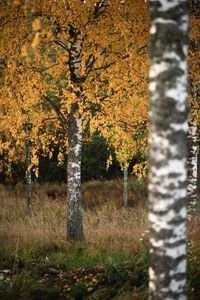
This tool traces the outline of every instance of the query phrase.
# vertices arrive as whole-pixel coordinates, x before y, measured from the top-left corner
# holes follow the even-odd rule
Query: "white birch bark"
[[[68,203],[67,218],[67,240],[84,240],[82,215],[81,204],[81,159],[82,137],[82,120],[80,116],[78,116],[78,104],[72,105],[71,112],[69,116],[68,127],[68,140],[69,146],[67,168],[68,187],[67,194]],[[71,81],[81,89],[81,84],[82,80],[81,75],[81,37],[80,32],[73,28],[71,33],[74,38],[74,42],[72,44],[70,52],[69,63]],[[80,97],[80,93],[77,91],[76,97]]]
[[[68,198],[67,231],[67,240],[83,240],[83,227],[81,205],[81,159],[82,137],[82,122],[81,118],[76,118],[72,117],[69,128],[69,141],[68,162],[67,167],[68,189]]]
[[[189,123],[188,144],[188,183],[187,187],[188,205],[188,217],[189,219],[196,214],[197,210],[197,165],[198,161],[197,156],[197,130],[196,117],[194,112],[190,113]],[[197,86],[193,83],[191,87],[192,91],[192,100],[194,104],[196,102],[197,94]]]
[[[188,38],[188,4],[186,0],[159,0],[157,1],[149,0],[150,16],[150,70],[149,74],[150,110],[150,122],[149,155],[148,165],[149,169],[149,213],[150,235],[150,255],[149,278],[149,300],[186,300],[186,201],[187,197],[186,182],[187,178],[186,163],[187,149],[186,145],[187,135],[187,60]]]
[[[73,105],[72,104],[71,112],[69,117],[68,132],[68,137],[69,145],[67,173],[68,179],[68,203],[67,226],[67,240],[81,240],[84,238],[83,229],[83,225],[81,207],[81,163],[82,131],[82,120],[78,112],[78,103]],[[80,89],[76,93],[77,98],[81,97],[82,83],[84,80],[84,76],[82,76],[81,71],[82,45],[82,40],[83,38],[79,29],[75,28],[72,24],[70,31],[71,36],[73,39],[70,50],[69,59],[69,65],[71,81]],[[104,10],[104,1],[97,1],[95,8],[94,15],[96,12],[97,15]],[[84,4],[86,1],[83,1]]]

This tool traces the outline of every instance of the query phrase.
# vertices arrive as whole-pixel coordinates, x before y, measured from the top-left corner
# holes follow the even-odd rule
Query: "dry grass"
[[[16,188],[0,186],[0,197],[1,201],[0,220],[0,242],[9,249],[15,249],[24,245],[29,245],[33,250],[48,248],[52,246],[62,247],[66,248],[70,246],[66,241],[66,185],[64,184],[51,184],[35,185],[33,191],[33,215],[31,218],[27,215],[27,211],[24,187],[21,183],[14,187]],[[122,198],[122,183],[119,181],[111,181],[109,182],[90,182],[83,185],[83,207],[85,239],[85,245],[91,249],[96,249],[108,252],[119,251],[127,251],[133,253],[139,253],[143,248],[144,244],[141,240],[142,236],[147,229],[147,207],[143,191],[137,191],[137,195],[132,187],[129,192],[129,202],[131,207],[128,209],[121,208]],[[200,225],[199,218],[193,218],[188,225],[189,237],[196,245],[200,245],[199,232]]]
[[[24,194],[24,185],[18,184],[15,188],[0,186],[1,211],[0,212],[0,242],[10,249],[27,245],[36,250],[50,247],[56,245],[59,247],[68,247],[66,240],[66,188],[65,184],[45,184],[41,186],[35,185],[33,192],[34,213],[31,218],[27,215],[26,200]],[[139,202],[135,193],[130,190],[130,203],[132,207],[128,209],[121,209],[122,184],[118,181],[116,182],[94,182],[83,185],[84,227],[87,247],[108,252],[117,251],[130,251],[133,253],[139,253],[143,247],[143,243],[139,240],[147,228],[147,221],[144,197],[139,192],[138,196]]]
[[[21,255],[25,257],[25,251],[31,251],[31,258],[33,253],[41,257],[45,254],[50,257],[51,265],[55,262],[58,268],[59,263],[67,265],[67,268],[74,268],[82,266],[82,264],[89,266],[98,263],[92,258],[98,256],[98,262],[103,258],[104,253],[112,265],[112,255],[114,252],[126,254],[140,254],[144,265],[138,272],[144,272],[143,277],[147,270],[146,257],[142,251],[148,239],[141,240],[143,234],[147,229],[147,207],[145,199],[145,194],[141,188],[135,191],[135,187],[130,189],[129,198],[131,206],[128,210],[121,208],[122,188],[122,184],[118,181],[115,182],[91,182],[83,185],[83,206],[85,237],[85,242],[70,244],[66,241],[66,188],[65,184],[45,184],[41,186],[35,185],[33,192],[34,213],[31,218],[27,214],[26,200],[24,196],[24,185],[18,184],[15,188],[0,186],[0,197],[1,201],[0,220],[0,242],[2,246],[8,250],[9,255],[14,254],[13,270],[15,270],[15,258]],[[200,222],[199,214],[196,218],[192,218],[188,225],[189,238],[188,249],[188,265],[189,299],[200,299],[199,284],[200,264],[200,240],[199,236]],[[147,299],[147,283],[146,282],[136,289],[128,288],[122,293],[118,291],[114,299]],[[84,249],[84,257],[79,260],[79,249]],[[62,253],[67,254],[69,259],[73,261],[66,260]],[[122,259],[126,262],[128,256],[125,255]],[[106,294],[110,290],[106,285]],[[11,287],[11,293],[16,292]],[[56,254],[56,249],[61,250],[59,255],[59,250]],[[121,279],[120,275],[118,279],[120,284]],[[69,253],[75,253],[74,257]],[[26,257],[30,257],[28,252]]]

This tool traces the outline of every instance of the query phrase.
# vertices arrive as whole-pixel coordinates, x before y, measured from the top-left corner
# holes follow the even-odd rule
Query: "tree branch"
[[[96,68],[92,69],[95,71],[103,69],[107,69],[108,68],[112,65],[116,63],[116,61],[109,63],[101,66],[101,67]]]
[[[69,53],[70,53],[70,49],[67,45],[67,44],[59,40],[56,40],[53,42],[60,46],[64,49]]]
[[[46,96],[47,97],[43,97],[43,99],[47,101],[52,107],[56,113],[58,117],[58,118],[60,121],[64,130],[67,132],[66,122],[66,118],[65,117],[60,110],[58,106],[54,102],[51,98]]]

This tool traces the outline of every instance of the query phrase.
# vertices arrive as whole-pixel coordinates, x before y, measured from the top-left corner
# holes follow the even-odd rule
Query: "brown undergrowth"
[[[6,300],[13,299],[29,299],[33,300],[46,299],[97,299],[102,300],[119,299],[147,299],[148,281],[148,262],[147,203],[146,186],[144,182],[130,182],[129,189],[129,209],[122,209],[122,195],[123,191],[122,182],[118,180],[106,182],[97,181],[85,183],[82,187],[83,195],[83,210],[85,238],[84,242],[70,243],[66,242],[66,184],[46,183],[42,185],[35,184],[33,188],[33,212],[31,218],[27,213],[24,184],[18,184],[14,187],[0,185],[0,198],[1,202],[0,219],[0,258],[1,280],[0,299]],[[200,224],[199,215],[188,223],[188,300],[200,299],[200,291],[199,287],[200,277],[200,241],[199,234]]]
[[[130,209],[122,209],[122,182],[118,181],[104,182],[96,182],[89,182],[82,185],[83,197],[83,211],[85,235],[85,239],[88,247],[98,249],[109,251],[130,251],[134,253],[140,252],[142,247],[140,239],[147,228],[146,208],[145,199],[145,189],[141,186],[134,185],[130,186],[129,197]],[[1,242],[9,248],[21,247],[25,244],[30,246],[35,249],[56,245],[59,247],[68,246],[66,240],[66,184],[50,184],[46,183],[42,185],[35,184],[33,188],[33,213],[31,217],[27,215],[26,198],[25,199],[24,185],[18,184],[14,187],[8,187],[0,186],[1,209],[0,214],[0,236]]]

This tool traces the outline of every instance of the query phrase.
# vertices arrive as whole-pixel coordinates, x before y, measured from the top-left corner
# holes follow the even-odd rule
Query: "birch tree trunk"
[[[127,162],[125,159],[124,163],[123,176],[124,174],[123,179],[123,207],[126,208],[128,207],[128,171]]]
[[[190,115],[189,125],[188,142],[188,183],[187,187],[188,205],[188,218],[195,215],[197,211],[197,165],[198,161],[197,156],[197,132],[196,117],[194,112],[191,112]],[[192,91],[192,100],[194,104],[196,102],[197,92],[197,86],[193,83],[191,87]]]
[[[72,117],[70,121],[69,130],[69,141],[68,162],[67,167],[68,189],[68,205],[67,228],[67,240],[81,240],[84,238],[83,233],[83,227],[81,205],[81,158],[82,136],[82,122],[81,118],[76,118]]]
[[[68,140],[69,146],[67,167],[68,189],[68,195],[67,232],[67,240],[84,240],[83,225],[81,205],[81,159],[82,137],[82,121],[81,117],[78,117],[78,105],[73,105],[71,113],[69,117],[68,128]],[[74,84],[78,85],[81,90],[81,50],[81,44],[80,33],[75,31],[75,29],[72,29],[72,33],[74,36],[74,42],[71,47],[69,63],[70,70],[71,80]],[[75,96],[80,97],[79,91]]]
[[[26,161],[26,188],[27,200],[28,212],[30,216],[32,213],[32,184],[31,167],[31,152],[30,135],[30,124],[26,123],[25,126],[26,137],[25,140]]]
[[[149,73],[150,111],[149,163],[149,212],[150,234],[150,255],[149,278],[149,300],[163,300],[167,299],[182,300],[186,299],[186,209],[187,191],[186,187],[187,175],[186,167],[187,145],[187,113],[188,109],[187,100],[187,60],[188,38],[188,2],[185,0],[159,0],[157,1],[149,0],[150,16],[150,73]]]

